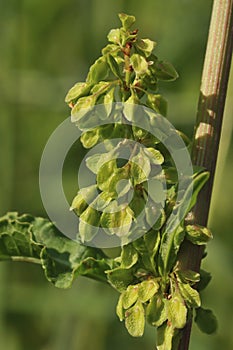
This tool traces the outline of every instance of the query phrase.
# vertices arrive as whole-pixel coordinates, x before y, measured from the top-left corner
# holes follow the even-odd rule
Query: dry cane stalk
[[[202,166],[210,172],[210,178],[200,194],[196,205],[191,216],[193,222],[207,227],[208,218],[215,171],[221,131],[224,108],[232,54],[233,38],[233,0],[214,0],[213,7],[205,59],[202,76],[195,131],[194,136],[192,152],[192,161],[194,165]],[[180,259],[180,264],[181,268],[199,271],[201,260],[203,253],[203,248],[193,245],[186,240],[181,248]],[[190,320],[182,332],[182,336],[178,350],[188,350],[192,323]]]

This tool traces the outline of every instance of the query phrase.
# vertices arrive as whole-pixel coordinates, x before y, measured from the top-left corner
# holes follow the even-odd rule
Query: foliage
[[[87,159],[87,166],[97,177],[96,186],[80,189],[70,208],[80,216],[79,235],[82,243],[90,242],[98,233],[98,227],[103,227],[108,235],[116,234],[121,240],[121,252],[115,256],[108,250],[95,249],[70,240],[57,231],[54,225],[47,220],[26,215],[19,216],[15,213],[10,213],[1,219],[0,234],[0,259],[23,260],[41,263],[47,279],[60,288],[69,288],[75,276],[83,275],[108,283],[120,293],[117,311],[120,320],[124,320],[128,332],[133,336],[143,336],[145,319],[152,325],[158,328],[157,349],[176,349],[179,338],[179,330],[183,328],[195,308],[197,313],[195,319],[202,330],[208,333],[215,332],[216,322],[212,321],[210,326],[205,327],[211,316],[209,310],[202,309],[199,292],[195,287],[197,283],[204,285],[201,273],[181,270],[177,261],[177,255],[181,244],[186,238],[194,244],[203,245],[212,237],[209,230],[201,226],[187,225],[184,218],[195,204],[197,194],[208,179],[208,174],[202,169],[197,169],[192,178],[193,189],[191,203],[178,225],[170,232],[166,225],[178,194],[178,186],[171,157],[151,134],[140,128],[120,123],[108,126],[100,126],[90,130],[88,126],[89,116],[95,105],[105,105],[102,117],[107,120],[112,111],[111,105],[116,102],[124,102],[123,116],[131,122],[133,105],[142,104],[165,116],[167,108],[165,99],[158,92],[158,82],[174,80],[179,77],[171,63],[161,61],[153,53],[156,43],[148,39],[139,39],[137,30],[131,29],[135,21],[135,17],[119,14],[122,28],[112,29],[108,36],[109,43],[102,51],[102,56],[91,66],[85,82],[77,83],[68,93],[65,100],[70,105],[72,121],[76,123],[83,132],[81,142],[85,148],[91,148],[99,142],[118,138],[136,141],[145,147],[142,149],[135,148],[129,161],[123,165],[119,165],[113,155],[117,153],[119,145],[108,145],[108,151],[100,155],[95,155]],[[166,176],[168,188],[165,208],[161,209],[157,204],[156,197],[157,193],[148,193],[147,177],[152,174],[155,181],[160,174],[160,166],[162,166],[162,174]],[[148,199],[151,205],[145,216],[145,227],[149,227],[146,234],[130,243],[129,237],[133,234],[132,228]],[[127,195],[131,189],[134,195],[129,205],[125,205]],[[159,211],[160,220],[151,226],[154,214]],[[177,216],[183,207],[181,201],[177,209]],[[102,208],[110,210],[101,212]],[[185,201],[186,193],[182,195]],[[90,230],[90,225],[95,228]]]

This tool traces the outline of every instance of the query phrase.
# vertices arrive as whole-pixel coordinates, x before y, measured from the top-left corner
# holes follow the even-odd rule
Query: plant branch
[[[225,101],[232,54],[233,38],[233,0],[215,0],[213,6],[207,46],[202,78],[195,131],[192,150],[192,160],[194,165],[203,166],[210,172],[210,176],[209,180],[199,195],[197,203],[192,213],[191,217],[193,222],[205,226],[207,225],[212,191],[217,159],[221,130]],[[203,248],[193,245],[185,240],[180,252],[180,264],[181,268],[199,271],[201,261],[203,254]],[[192,320],[187,325],[182,332],[182,338],[179,346],[179,350],[188,350]]]

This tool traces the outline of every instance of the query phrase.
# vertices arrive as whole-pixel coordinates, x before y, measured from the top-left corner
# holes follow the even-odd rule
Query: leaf
[[[136,250],[132,244],[127,244],[129,245],[125,245],[122,247],[121,258],[121,267],[127,269],[129,269],[137,263],[138,259],[138,254]]]
[[[138,297],[141,302],[144,303],[148,301],[156,294],[159,289],[159,285],[157,281],[153,279],[149,279],[144,281],[139,284]]]
[[[133,271],[132,269],[127,269],[119,267],[116,268],[111,270],[107,270],[106,272],[108,281],[109,281],[110,285],[120,292],[123,292],[127,289],[128,285],[132,284],[133,280],[134,280]]]
[[[90,206],[88,206],[86,210],[81,214],[79,224],[79,233],[82,243],[91,241],[95,236],[97,234],[100,223],[100,213],[96,210]]]
[[[121,13],[118,15],[119,17],[123,27],[126,31],[130,29],[133,24],[134,24],[136,20],[134,16],[131,16],[124,13]]]
[[[156,349],[159,350],[172,350],[172,341],[175,334],[175,331],[171,324],[163,323],[157,330],[157,345]]]
[[[201,245],[205,245],[209,240],[213,238],[212,234],[210,230],[202,226],[198,225],[188,225],[185,227],[186,233],[186,238],[194,244]]]
[[[173,232],[168,232],[166,231],[163,233],[161,247],[160,245],[159,260],[159,270],[161,275],[165,275],[170,272],[176,259],[180,246],[184,239],[185,235],[185,234],[184,230],[182,226],[178,226]]]
[[[91,148],[98,143],[100,137],[99,133],[99,129],[98,127],[91,130],[89,130],[83,133],[80,138],[81,142],[84,147],[88,149]]]
[[[190,270],[177,270],[175,272],[178,278],[178,281],[182,283],[190,283],[194,284],[200,281],[200,274],[194,271]]]
[[[164,224],[166,220],[166,218],[164,210],[159,207],[161,206],[159,206],[154,203],[150,205],[148,205],[145,209],[146,219],[148,224],[155,230],[159,230]]]
[[[145,58],[138,54],[133,54],[130,59],[130,61],[135,72],[137,76],[139,76],[143,75],[147,72],[148,68],[148,63]]]
[[[163,296],[161,294],[157,293],[151,298],[150,302],[147,306],[146,311],[147,321],[153,326],[159,327],[160,326],[167,320],[167,308],[166,306],[167,300],[163,298]]]
[[[132,285],[128,286],[126,291],[123,293],[122,298],[122,304],[124,309],[128,309],[129,308],[137,301],[138,297],[138,292],[139,286],[137,285]]]
[[[91,96],[82,97],[78,99],[71,112],[71,121],[73,122],[77,122],[79,121],[92,110],[94,105],[95,105],[97,97],[94,95],[89,95]]]
[[[120,295],[117,305],[116,309],[116,313],[120,320],[121,321],[123,321],[125,317],[125,311],[123,307],[123,302],[124,292],[121,294]]]
[[[205,289],[211,280],[212,277],[210,273],[202,269],[200,271],[200,280],[197,285],[196,287],[198,291],[201,291]]]
[[[148,252],[152,255],[153,259],[158,250],[160,241],[160,235],[159,231],[156,231],[152,230],[148,232],[144,235],[144,239]]]
[[[158,94],[153,94],[147,93],[147,102],[148,106],[154,110],[156,112],[162,115],[162,116],[166,116],[167,114],[167,103],[166,99],[164,99],[162,95]]]
[[[132,157],[131,162],[131,168],[130,168],[132,180],[134,185],[139,184],[147,180],[149,176],[151,169],[150,161],[148,157],[145,157],[144,153],[143,152],[141,148],[140,150],[136,156]]]
[[[129,206],[132,210],[134,214],[134,216],[136,219],[145,207],[145,199],[141,191],[134,189],[133,197],[130,202],[129,205]]]
[[[149,148],[144,148],[143,150],[146,156],[150,158],[150,162],[155,165],[160,165],[164,163],[164,158],[160,151],[155,149],[151,147],[147,147]]]
[[[108,77],[109,73],[109,67],[107,62],[105,56],[101,56],[103,57],[98,58],[90,68],[89,71],[87,78],[87,82],[93,84],[100,83],[98,82],[103,81]]]
[[[109,39],[107,40],[115,44],[119,45],[121,41],[121,32],[119,28],[115,29],[111,29],[107,37]]]
[[[189,185],[177,209],[177,214],[180,218],[185,216],[193,207],[196,203],[198,195],[200,191],[205,184],[209,178],[209,172],[205,171],[204,172],[198,173],[193,175],[193,181],[191,185]],[[190,199],[191,197],[191,200],[188,207],[187,208],[187,203]]]
[[[92,85],[85,82],[78,82],[80,83],[76,83],[68,92],[65,98],[65,102],[68,103],[72,102],[80,98],[88,95],[92,87]]]
[[[124,208],[124,209],[113,212],[104,212],[102,213],[100,221],[101,225],[108,234],[115,234],[119,237],[126,236],[128,233],[130,229],[132,221],[132,216],[127,209],[128,208]]]
[[[114,175],[117,168],[116,161],[116,159],[111,159],[113,160],[106,161],[99,169],[97,176],[97,185],[100,190],[104,191],[108,191],[109,189],[109,185],[111,180]]]
[[[216,332],[218,327],[218,323],[216,317],[213,313],[212,310],[202,308],[198,308],[197,310],[196,308],[196,314],[195,319],[194,319],[198,326],[201,331],[207,334],[212,334]]]
[[[185,305],[184,301],[180,296],[180,295],[176,293],[168,302],[167,305],[168,315],[168,319],[171,323],[174,328],[182,329],[185,326],[187,317],[187,309]]]
[[[77,214],[79,217],[83,212],[94,199],[96,196],[98,194],[96,185],[92,185],[81,189],[78,193],[74,198],[71,205],[70,210],[74,210]]]
[[[149,39],[141,39],[139,40],[138,40],[136,45],[138,49],[140,49],[144,53],[146,57],[149,57],[152,53],[156,45],[157,44],[153,41]]]
[[[142,336],[144,332],[145,322],[144,309],[142,303],[138,302],[134,305],[134,306],[127,310],[125,314],[125,325],[130,335],[134,337],[140,337]]]
[[[161,203],[162,207],[166,199],[166,188],[164,188],[164,185],[159,179],[155,178],[150,178],[148,181],[148,192],[150,197],[153,201],[155,203]]]
[[[108,54],[107,57],[107,61],[111,70],[114,75],[122,81],[122,78],[118,63],[116,61],[114,57],[110,54]]]
[[[155,60],[153,65],[151,66],[150,66],[153,72],[159,80],[168,81],[172,81],[177,79],[178,78],[178,74],[172,64],[168,62],[164,61]]]
[[[53,224],[46,219],[40,218],[35,218],[26,214],[19,216],[15,213],[9,213],[0,220],[0,259],[11,259],[15,260],[36,262],[42,265],[47,279],[59,288],[66,288],[70,287],[76,275],[81,274],[106,282],[106,274],[103,272],[109,268],[108,260],[104,260],[104,255],[101,250],[83,246],[61,234]],[[90,263],[84,263],[89,259],[95,262],[90,269]],[[7,241],[9,241],[10,245],[4,243],[6,235],[8,237]],[[81,265],[82,269],[76,272]]]
[[[190,307],[191,307],[195,308],[200,307],[201,303],[200,296],[197,290],[193,289],[188,283],[179,283],[179,288],[182,295],[184,299],[186,304]]]

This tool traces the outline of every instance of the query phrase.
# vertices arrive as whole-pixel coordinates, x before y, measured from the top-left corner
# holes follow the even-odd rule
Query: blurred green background
[[[10,210],[46,216],[40,197],[38,182],[38,171],[40,159],[46,141],[57,125],[69,115],[69,110],[64,102],[65,93],[75,82],[84,80],[88,67],[98,56],[102,47],[106,44],[106,35],[110,29],[119,25],[117,14],[122,11],[135,15],[142,37],[149,37],[158,42],[157,53],[160,58],[167,59],[174,64],[180,75],[179,81],[160,86],[169,103],[169,119],[177,127],[191,136],[193,131],[203,61],[212,4],[212,0],[142,0],[59,0],[55,1],[37,0],[2,0],[0,14],[1,23],[0,110],[0,157],[1,161],[0,182],[0,215]],[[85,350],[93,349],[98,350],[120,349],[125,350],[154,349],[155,339],[155,330],[148,326],[144,338],[132,339],[114,314],[117,296],[111,289],[96,282],[81,278],[74,283],[73,288],[67,291],[58,290],[46,281],[40,267],[21,263],[4,263],[0,263],[0,349],[15,350]],[[214,234],[214,240],[208,246],[208,256],[203,263],[204,268],[212,272],[213,280],[202,296],[205,306],[213,308],[219,320],[219,330],[215,336],[203,335],[194,325],[190,350],[218,349],[233,350],[233,281],[232,277],[233,267],[232,255],[233,239],[232,230],[233,154],[232,150],[233,78],[231,74],[223,132],[210,217],[210,226]],[[70,200],[76,191],[76,171],[81,156],[76,145],[67,158],[64,173],[64,185]]]

